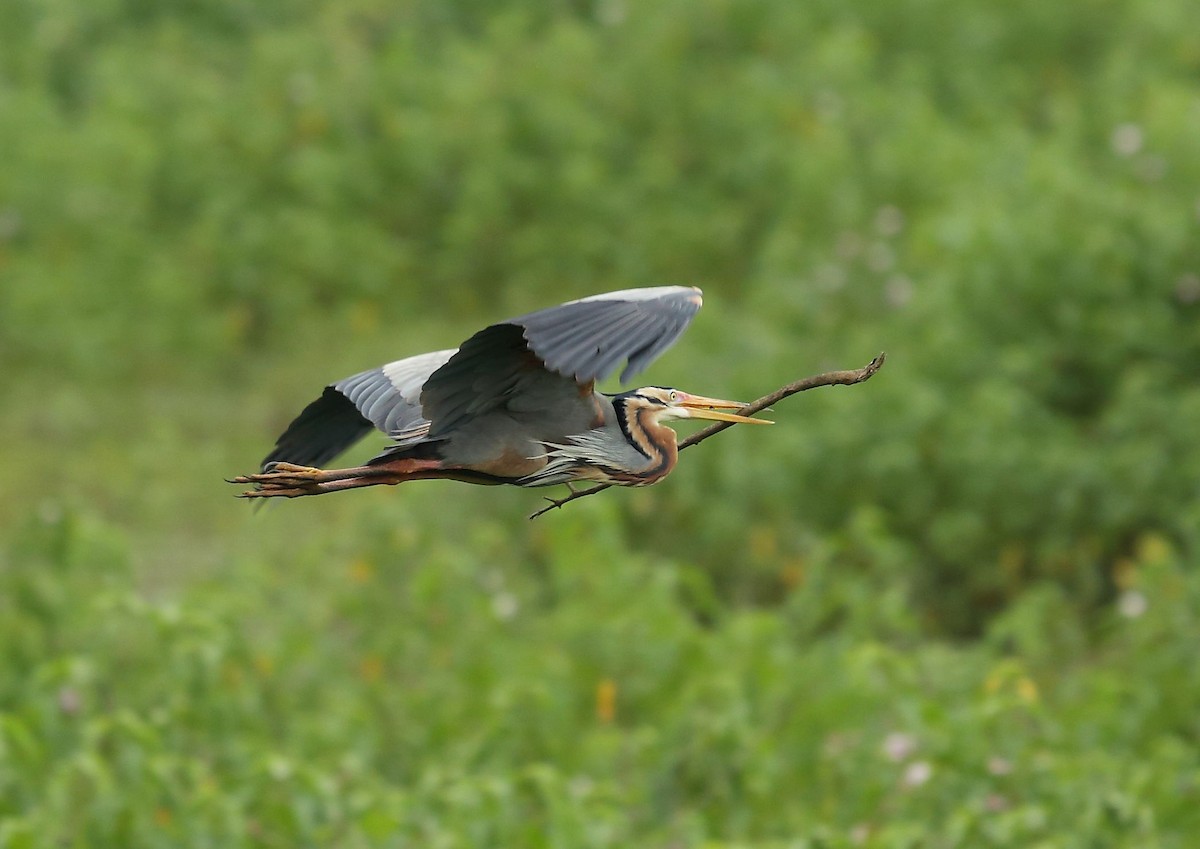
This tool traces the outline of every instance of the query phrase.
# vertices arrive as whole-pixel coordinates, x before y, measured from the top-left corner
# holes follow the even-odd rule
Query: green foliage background
[[[559,2],[10,0],[0,27],[0,532],[0,846],[1185,847],[1200,830],[1200,576],[1200,29],[1188,0],[806,2],[709,0]],[[436,483],[288,503],[251,517],[220,479],[253,468],[279,430],[326,382],[389,359],[453,344],[491,320],[603,290],[670,283],[702,286],[708,307],[648,379],[715,395],[754,397],[803,374],[861,365],[884,349],[889,363],[868,385],[804,393],[778,406],[775,429],[723,433],[652,490],[607,493],[527,524],[537,493]]]

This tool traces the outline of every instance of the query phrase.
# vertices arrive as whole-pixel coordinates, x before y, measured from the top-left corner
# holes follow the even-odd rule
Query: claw
[[[251,499],[257,499],[277,497],[285,497],[289,498],[312,494],[314,494],[314,490],[298,488],[279,487],[256,490],[250,490],[239,493],[236,497]]]
[[[285,473],[307,477],[314,477],[324,474],[323,470],[313,467],[293,464],[281,461],[277,461],[270,465],[264,474],[270,474]]]

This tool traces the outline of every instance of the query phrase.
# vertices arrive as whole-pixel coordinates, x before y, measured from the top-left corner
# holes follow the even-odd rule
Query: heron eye
[[[672,390],[669,394],[669,401],[674,402],[678,400],[677,392]]]

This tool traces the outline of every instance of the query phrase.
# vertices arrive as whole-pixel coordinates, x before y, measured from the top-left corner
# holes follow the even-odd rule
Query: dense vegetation
[[[531,3],[436,0],[288,0],[276,3],[13,0],[0,27],[0,464],[0,846],[629,847],[1187,847],[1200,831],[1200,439],[1200,30],[1188,0],[985,3],[669,0]],[[647,378],[713,395],[755,397],[801,375],[890,356],[871,383],[798,395],[776,408],[776,428],[728,432],[694,450],[660,487],[602,494],[528,524],[537,493],[436,483],[291,502],[252,516],[220,479],[253,468],[277,432],[324,382],[395,357],[454,344],[487,321],[602,290],[668,283],[701,285],[708,306]]]

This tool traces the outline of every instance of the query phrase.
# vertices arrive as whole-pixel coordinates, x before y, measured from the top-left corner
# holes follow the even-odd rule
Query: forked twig
[[[886,357],[882,352],[867,365],[859,369],[828,372],[796,381],[754,401],[738,411],[739,415],[748,416],[767,408],[796,393],[819,387],[835,385],[852,385],[868,380],[881,368]],[[549,505],[534,512],[528,518],[533,519],[576,499],[595,494],[609,488],[614,484],[603,483],[584,490],[573,490],[568,496],[558,499],[546,497]],[[718,422],[704,428],[681,441],[678,446],[679,450],[690,447],[734,425],[732,422]]]

